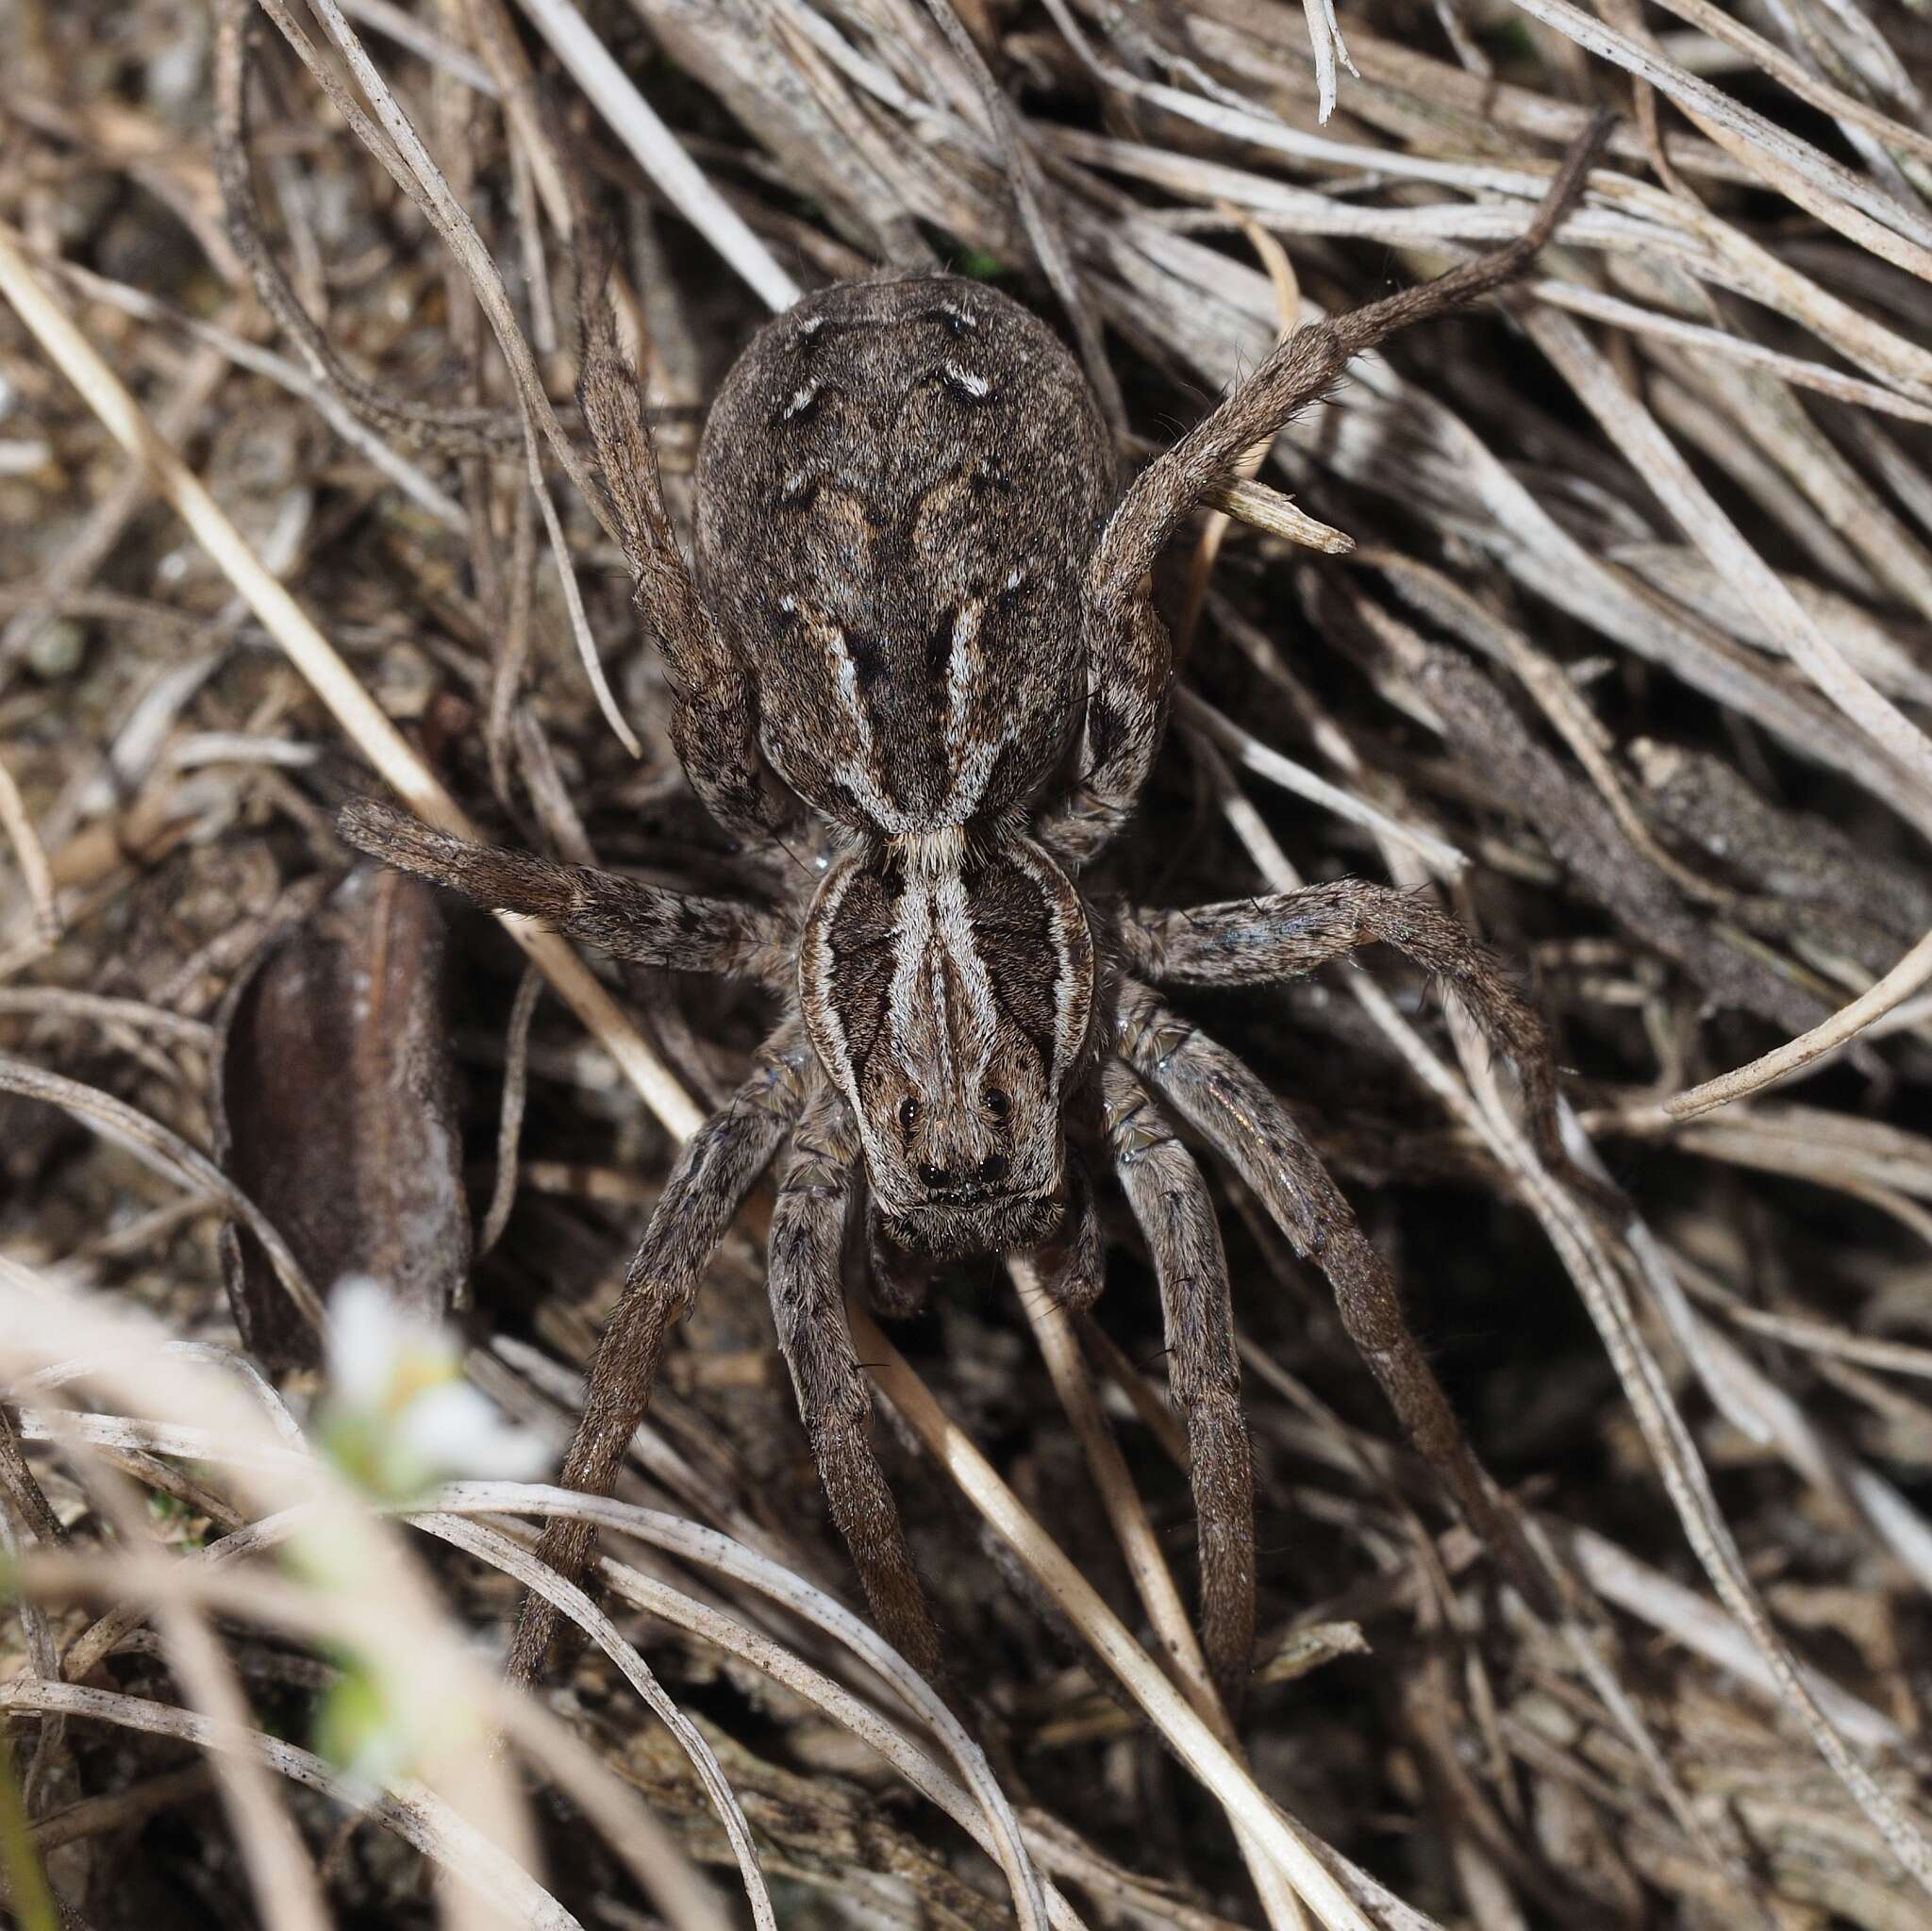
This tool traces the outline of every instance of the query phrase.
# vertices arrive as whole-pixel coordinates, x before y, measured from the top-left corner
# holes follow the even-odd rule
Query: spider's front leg
[[[663,969],[752,975],[774,986],[789,983],[791,950],[786,926],[774,912],[741,903],[678,892],[626,876],[457,839],[376,800],[347,803],[337,814],[336,827],[342,840],[360,852],[452,891],[485,909],[508,911],[540,921],[559,934],[620,958]]]
[[[1130,909],[1120,923],[1121,940],[1134,973],[1155,984],[1226,987],[1262,984],[1305,974],[1370,943],[1386,942],[1456,990],[1491,1046],[1507,1056],[1519,1070],[1526,1113],[1540,1151],[1552,1165],[1568,1167],[1557,1132],[1555,1069],[1548,1031],[1540,1013],[1517,991],[1501,961],[1453,918],[1413,894],[1361,880],[1343,879],[1287,892],[1178,910]]]
[[[1505,1499],[1475,1456],[1427,1357],[1407,1323],[1394,1279],[1343,1196],[1287,1110],[1242,1062],[1162,1003],[1146,986],[1126,979],[1118,997],[1119,1049],[1124,1057],[1246,1181],[1302,1257],[1319,1265],[1330,1283],[1344,1327],[1377,1380],[1405,1430],[1454,1495],[1471,1524],[1541,1614],[1561,1615],[1551,1583]]]
[[[911,1559],[899,1514],[869,1437],[871,1403],[866,1378],[856,1355],[844,1308],[841,1262],[859,1154],[857,1134],[844,1099],[821,1079],[798,1126],[780,1183],[770,1231],[768,1288],[775,1326],[831,1515],[851,1554],[875,1623],[886,1639],[934,1685],[945,1680],[939,1632]]]
[[[688,1142],[661,1194],[591,1364],[582,1414],[559,1477],[560,1486],[595,1496],[609,1494],[630,1438],[648,1406],[665,1335],[691,1304],[706,1267],[744,1199],[796,1121],[804,1104],[810,1051],[795,1020],[783,1024],[762,1047],[751,1075]],[[541,1670],[558,1623],[555,1606],[533,1594],[525,1599],[507,1669],[512,1680],[528,1684]],[[581,1579],[595,1534],[589,1524],[557,1517],[544,1528],[537,1556],[569,1580]]]
[[[1203,1641],[1225,1707],[1235,1712],[1244,1693],[1254,1643],[1256,1568],[1252,1454],[1240,1397],[1240,1376],[1226,1260],[1210,1196],[1199,1169],[1158,1107],[1127,1066],[1115,1059],[1100,1076],[1107,1134],[1117,1174],[1154,1258],[1163,1311],[1170,1387],[1185,1422],[1198,1528]]]

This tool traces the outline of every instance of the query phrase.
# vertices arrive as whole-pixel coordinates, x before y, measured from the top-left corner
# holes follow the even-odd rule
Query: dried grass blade
[[[330,1921],[314,1864],[264,1765],[249,1752],[242,1751],[215,1757],[217,1784],[254,1894],[271,1931],[328,1931]],[[209,1617],[200,1604],[184,1598],[158,1604],[156,1617],[171,1671],[187,1704],[224,1735],[246,1735],[251,1716],[234,1664],[218,1640]],[[97,1464],[89,1486],[125,1548],[150,1546],[151,1528],[140,1492],[115,1470]]]
[[[577,652],[599,707],[608,724],[633,758],[642,758],[642,745],[621,710],[607,677],[591,626],[560,522],[542,473],[534,433],[527,440],[526,457],[530,490],[538,507],[550,543]]]
[[[356,1811],[365,1811],[463,1883],[479,1889],[484,1903],[509,1904],[535,1931],[584,1931],[578,1921],[496,1846],[441,1800],[419,1789],[375,1796],[334,1771],[315,1755],[256,1730],[227,1730],[196,1714],[143,1698],[66,1683],[20,1678],[0,1687],[0,1711],[62,1714],[175,1740],[208,1755],[250,1751],[264,1766]]]
[[[1033,1263],[1014,1257],[1008,1266],[1060,1401],[1079,1440],[1143,1606],[1177,1673],[1188,1700],[1239,1760],[1241,1747],[1216,1690],[1203,1653],[1145,1508],[1097,1399],[1071,1318],[1044,1290]],[[1277,1931],[1307,1931],[1307,1919],[1288,1879],[1260,1846],[1237,1827],[1237,1838],[1268,1922]]]
[[[1545,311],[1527,316],[1524,325],[1620,449],[1664,503],[1686,534],[1743,595],[1765,625],[1783,638],[1791,658],[1818,689],[1874,740],[1913,780],[1923,799],[1932,803],[1932,741],[1856,669],[1743,538],[1650,414],[1618,380],[1614,371],[1571,318]]]
[[[1187,688],[1175,691],[1175,713],[1181,723],[1228,749],[1238,760],[1281,789],[1329,810],[1344,820],[1387,838],[1415,853],[1435,875],[1450,880],[1461,876],[1470,862],[1464,853],[1434,834],[1405,824],[1283,756],[1239,725]]]
[[[774,312],[796,303],[801,291],[742,218],[719,195],[599,40],[572,0],[519,0],[520,5],[648,177]]]
[[[1338,95],[1337,60],[1353,75],[1359,75],[1343,42],[1333,0],[1303,0],[1317,83],[1319,123],[1325,124],[1336,107]]]
[[[279,580],[264,567],[206,488],[152,426],[127,390],[49,295],[33,267],[0,228],[0,288],[53,362],[66,375],[116,440],[153,467],[158,489],[376,770],[421,817],[454,835],[477,840],[476,829]],[[615,1059],[648,1105],[673,1133],[687,1138],[703,1121],[699,1108],[566,942],[524,920],[505,914],[500,921]]]
[[[32,916],[34,947],[43,952],[58,941],[62,927],[52,870],[17,786],[4,760],[0,760],[0,827],[10,841],[26,890]]]
[[[1819,1025],[1745,1065],[1665,1099],[1656,1110],[1657,1125],[1687,1122],[1778,1083],[1835,1054],[1932,980],[1932,933],[1927,933],[1878,981]]]
[[[1846,168],[1705,82],[1563,0],[1512,0],[1520,9],[1653,86],[1678,105],[1707,135],[1775,188],[1855,241],[1920,277],[1932,278],[1932,225]]]
[[[25,1062],[0,1055],[0,1090],[63,1107],[171,1178],[187,1180],[243,1221],[261,1242],[280,1282],[305,1321],[319,1328],[323,1320],[322,1299],[275,1225],[207,1157],[169,1129],[107,1092]]]
[[[543,1485],[460,1482],[447,1486],[435,1497],[440,1507],[455,1513],[518,1511],[564,1516],[602,1523],[721,1573],[778,1602],[858,1654],[942,1740],[984,1812],[988,1830],[986,1845],[1007,1873],[1022,1914],[1035,1909],[1028,1897],[1039,1880],[1032,1873],[1018,1823],[980,1749],[939,1694],[867,1624],[799,1576],[720,1531],[660,1511]]]
[[[713,1806],[729,1841],[755,1921],[760,1931],[775,1931],[775,1919],[744,1814],[709,1744],[669,1697],[642,1657],[582,1590],[565,1580],[512,1540],[493,1529],[450,1514],[426,1511],[409,1518],[419,1528],[504,1572],[556,1604],[593,1638],[682,1747]]]
[[[946,1472],[1099,1654],[1191,1771],[1227,1811],[1231,1821],[1262,1847],[1328,1931],[1373,1931],[1364,1916],[1290,1822],[1165,1676],[958,1426],[950,1418],[866,1312],[855,1306],[849,1309],[854,1340],[879,1387]]]
[[[1213,488],[1203,495],[1201,503],[1254,526],[1325,555],[1347,556],[1356,548],[1356,539],[1321,522],[1300,509],[1289,496],[1254,479],[1240,479]]]

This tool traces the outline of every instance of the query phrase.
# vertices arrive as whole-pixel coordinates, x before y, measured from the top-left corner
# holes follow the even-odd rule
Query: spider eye
[[[1010,1103],[1009,1096],[1002,1090],[995,1088],[988,1088],[983,1094],[984,1105],[991,1115],[995,1119],[1004,1119],[1009,1110]]]
[[[919,1115],[919,1103],[916,1097],[908,1095],[901,1101],[898,1110],[898,1121],[903,1132],[910,1134],[914,1128]]]

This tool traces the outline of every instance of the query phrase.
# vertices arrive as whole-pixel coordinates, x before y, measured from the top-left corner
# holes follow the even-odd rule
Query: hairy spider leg
[[[1596,116],[1566,154],[1524,234],[1433,279],[1302,328],[1288,337],[1212,413],[1143,471],[1130,485],[1106,526],[1089,567],[1088,595],[1103,607],[1122,606],[1138,594],[1141,581],[1180,522],[1254,444],[1275,436],[1307,404],[1329,394],[1344,377],[1350,359],[1400,330],[1471,303],[1525,274],[1577,198],[1613,121]]]
[[[946,1680],[940,1634],[908,1547],[899,1513],[870,1439],[871,1396],[852,1340],[844,1306],[841,1260],[859,1156],[857,1133],[843,1098],[820,1075],[795,1133],[780,1181],[769,1233],[768,1289],[775,1327],[829,1509],[854,1563],[879,1633],[936,1686]]]
[[[556,932],[621,959],[664,969],[751,975],[778,986],[789,982],[792,948],[784,921],[767,909],[744,903],[673,891],[631,877],[455,838],[383,803],[365,799],[348,803],[337,813],[337,831],[348,844],[381,861],[418,875],[490,910],[506,910],[541,921]]]
[[[591,1365],[583,1411],[558,1479],[562,1487],[595,1495],[609,1495],[628,1443],[649,1403],[666,1333],[691,1306],[707,1265],[749,1191],[796,1123],[805,1102],[810,1051],[796,1022],[789,1019],[761,1048],[751,1074],[686,1144],[658,1201]],[[531,1683],[542,1665],[558,1623],[556,1606],[535,1594],[526,1594],[507,1669],[513,1681]],[[558,1517],[545,1525],[537,1556],[572,1582],[583,1575],[595,1532],[590,1524]]]
[[[1123,945],[1135,974],[1154,984],[1222,987],[1255,985],[1301,975],[1371,943],[1387,943],[1457,992],[1488,1042],[1513,1061],[1522,1083],[1525,1112],[1540,1152],[1551,1164],[1568,1167],[1557,1125],[1555,1068],[1548,1031],[1541,1016],[1518,991],[1501,960],[1454,919],[1419,895],[1366,881],[1343,878],[1285,892],[1176,910],[1129,909],[1119,923]]]
[[[1241,1705],[1251,1664],[1255,1626],[1256,1560],[1252,1452],[1240,1394],[1240,1377],[1227,1265],[1214,1208],[1199,1168],[1162,1111],[1129,1068],[1116,1058],[1102,1069],[1103,1109],[1114,1167],[1154,1259],[1162,1307],[1170,1390],[1188,1432],[1190,1474],[1199,1532],[1200,1615],[1204,1648],[1224,1703],[1231,1714]]]
[[[1174,665],[1172,641],[1166,624],[1143,595],[1102,601],[1090,596],[1086,612],[1086,686],[1075,777],[1064,796],[1046,813],[1038,835],[1041,844],[1072,870],[1093,858],[1130,818],[1158,751],[1166,726]]]
[[[1282,343],[1211,414],[1134,478],[1110,516],[1089,561],[1086,577],[1088,704],[1074,787],[1041,827],[1041,840],[1056,856],[1075,866],[1089,861],[1129,817],[1161,740],[1173,667],[1172,643],[1165,626],[1147,603],[1144,583],[1160,551],[1208,491],[1230,476],[1243,453],[1278,433],[1302,408],[1335,390],[1352,358],[1394,332],[1472,302],[1525,273],[1581,191],[1611,121],[1606,115],[1595,120],[1569,151],[1524,236],[1429,281],[1296,331]]]
[[[1351,1207],[1285,1107],[1241,1060],[1159,1001],[1148,988],[1130,979],[1122,984],[1117,1024],[1119,1051],[1195,1131],[1239,1172],[1301,1257],[1319,1265],[1330,1284],[1344,1328],[1374,1376],[1410,1440],[1446,1485],[1474,1528],[1540,1612],[1558,1619],[1562,1612],[1551,1579],[1535,1556],[1509,1504],[1478,1461],[1439,1380],[1407,1322],[1393,1276],[1360,1227]]]
[[[797,805],[771,774],[758,744],[758,701],[747,671],[701,597],[666,510],[657,456],[636,374],[621,350],[608,288],[612,245],[608,225],[591,211],[578,171],[572,171],[573,231],[582,342],[578,399],[602,473],[607,501],[635,583],[635,609],[657,640],[671,677],[673,743],[693,791],[720,824],[743,838],[774,839],[797,814]]]

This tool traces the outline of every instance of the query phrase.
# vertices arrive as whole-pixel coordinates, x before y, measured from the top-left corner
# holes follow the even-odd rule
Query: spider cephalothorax
[[[811,891],[768,905],[687,896],[615,875],[461,843],[375,805],[348,807],[342,828],[361,848],[645,964],[758,976],[785,1007],[745,1082],[689,1143],[654,1215],[597,1356],[564,1482],[606,1492],[649,1395],[662,1341],[745,1194],[784,1146],[770,1239],[769,1294],[827,1497],[884,1632],[928,1673],[940,1670],[941,1644],[864,1424],[869,1402],[843,1310],[841,1258],[861,1213],[880,1307],[914,1306],[933,1259],[974,1252],[1035,1252],[1048,1293],[1084,1306],[1103,1281],[1095,1187],[1116,1181],[1146,1238],[1163,1303],[1170,1388],[1188,1429],[1207,1649],[1230,1697],[1241,1690],[1254,1623],[1252,1471],[1241,1407],[1227,1273],[1209,1192],[1174,1120],[1234,1166],[1299,1251],[1327,1273],[1344,1322],[1404,1422],[1491,1545],[1536,1573],[1404,1321],[1392,1281],[1292,1119],[1253,1074],[1159,999],[1153,987],[1275,981],[1373,941],[1392,943],[1447,982],[1522,1072],[1533,1123],[1554,1145],[1551,1069],[1541,1023],[1461,926],[1414,897],[1353,880],[1174,914],[1083,901],[1081,870],[1131,812],[1163,730],[1172,648],[1145,588],[1158,551],[1207,490],[1391,330],[1492,290],[1526,267],[1582,183],[1592,144],[1574,150],[1523,239],[1448,275],[1295,334],[1199,426],[1115,496],[1112,455],[1080,370],[1041,322],[987,287],[934,275],[845,284],[808,298],[758,334],[720,391],[700,450],[695,575],[674,540],[633,376],[620,358],[595,249],[582,250],[583,408],[605,473],[609,510],[673,678],[675,740],[695,792],[745,841],[820,856]],[[541,1663],[555,1612],[532,1599],[511,1661],[526,1676]],[[553,1522],[541,1553],[567,1575],[582,1569],[591,1531]]]
[[[960,833],[869,843],[835,865],[811,904],[800,949],[800,997],[808,1034],[828,1076],[855,1111],[874,1207],[897,1244],[933,1256],[1034,1248],[1055,1231],[1062,1215],[1065,1152],[1060,1111],[1068,1087],[1086,1068],[1094,1006],[1094,942],[1077,890],[1039,845],[1011,834],[978,848]]]

